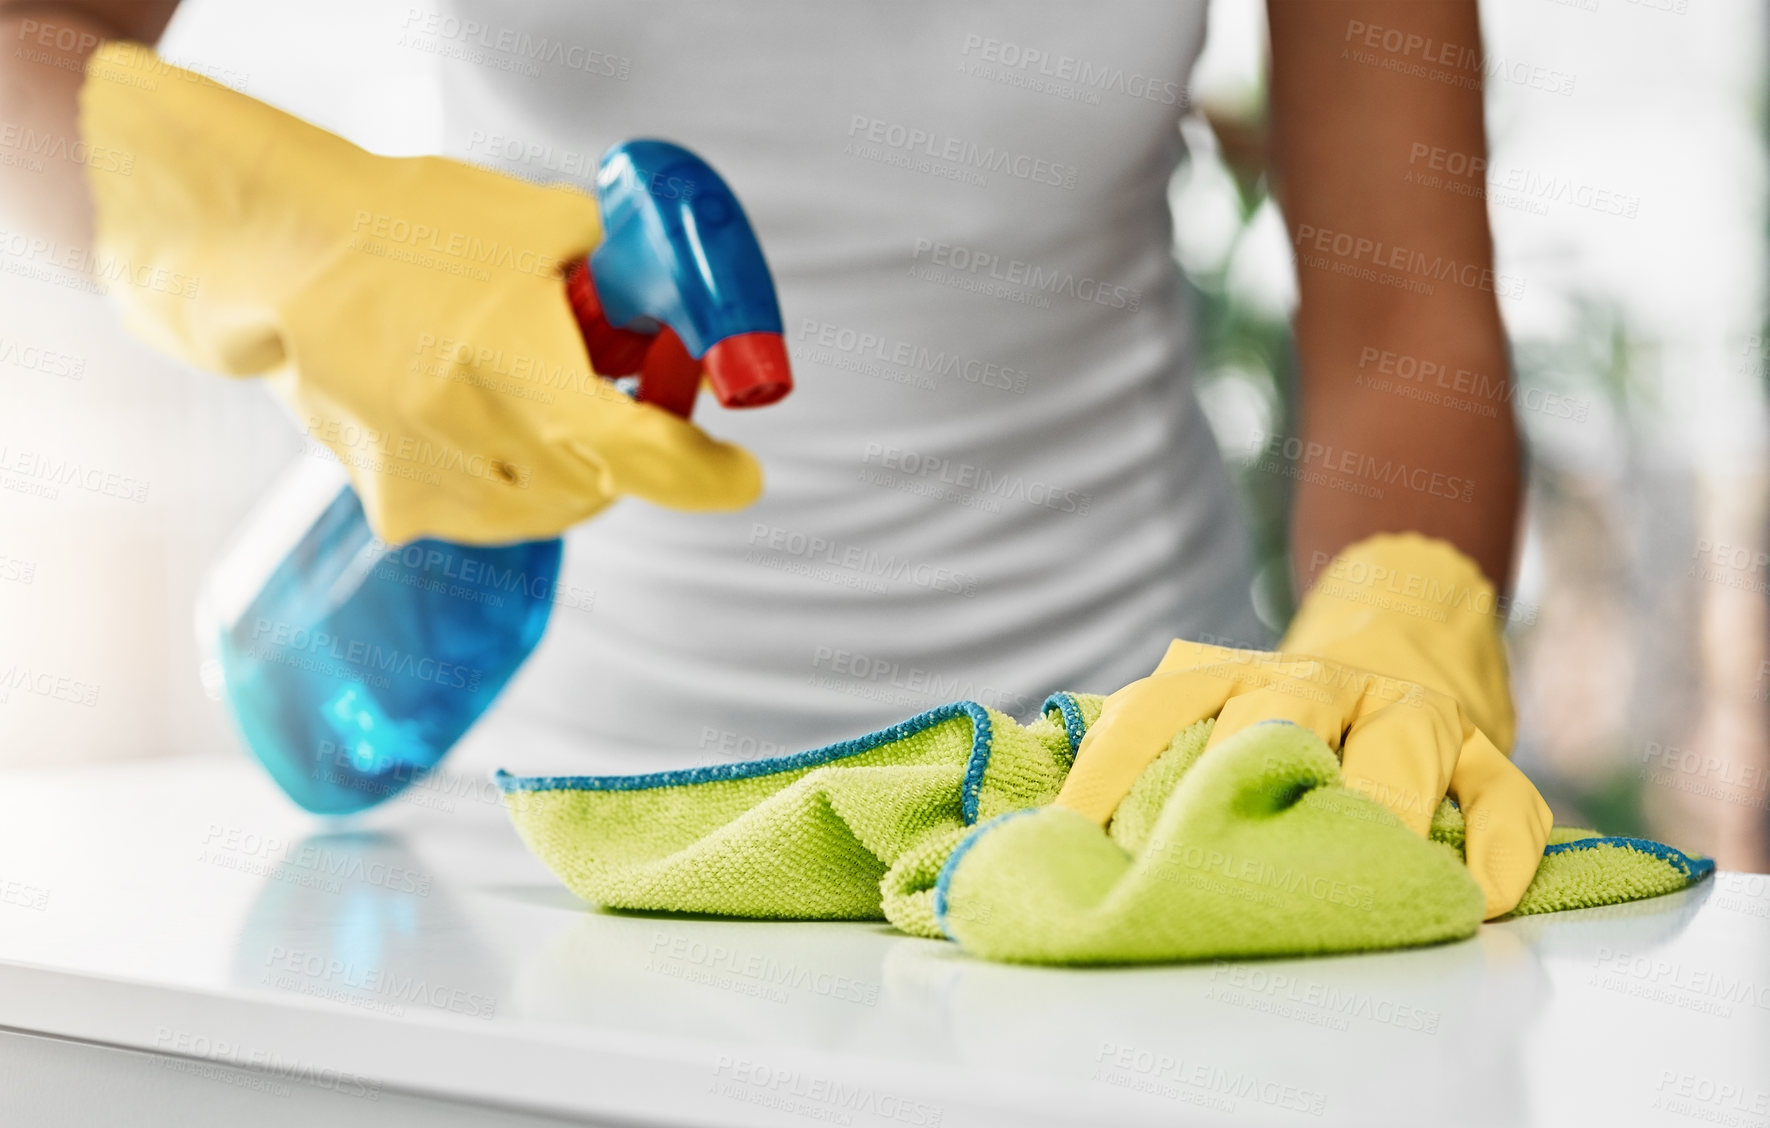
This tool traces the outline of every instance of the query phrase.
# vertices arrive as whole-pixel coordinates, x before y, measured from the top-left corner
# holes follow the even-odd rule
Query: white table
[[[876,924],[776,924],[589,912],[521,848],[488,782],[450,776],[355,823],[323,823],[296,810],[244,760],[188,760],[0,775],[0,1028],[0,1124],[314,1124],[532,1124],[549,1117],[604,1123],[736,1125],[815,1122],[856,1125],[1091,1124],[1770,1124],[1770,877],[1731,874],[1653,902],[1489,926],[1470,942],[1378,956],[1076,972],[995,966]]]

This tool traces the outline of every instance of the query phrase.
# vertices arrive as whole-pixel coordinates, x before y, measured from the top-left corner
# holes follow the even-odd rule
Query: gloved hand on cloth
[[[1415,537],[1379,537],[1348,549],[1304,604],[1283,653],[1269,654],[1176,642],[1156,673],[1108,697],[1058,693],[1026,724],[969,701],[943,706],[876,733],[785,757],[634,776],[498,777],[514,824],[530,848],[572,891],[599,906],[775,919],[880,919],[916,936],[948,937],[983,958],[1061,965],[1363,951],[1459,939],[1499,913],[1534,914],[1638,900],[1682,890],[1713,871],[1713,862],[1654,842],[1549,826],[1549,809],[1492,738],[1509,747],[1511,721],[1491,592],[1472,564],[1447,547]]]
[[[544,187],[452,160],[381,157],[251,98],[159,60],[142,45],[115,41],[93,54],[81,94],[81,131],[88,144],[134,154],[129,174],[88,170],[96,211],[96,257],[133,330],[162,350],[212,372],[264,379],[308,434],[329,446],[347,469],[375,534],[393,544],[429,536],[465,543],[497,543],[554,536],[626,494],[685,511],[741,509],[761,492],[760,470],[751,455],[594,377],[561,280],[565,267],[594,248],[602,234],[595,200],[567,186]],[[177,285],[138,284],[143,279],[176,279]]]
[[[1385,806],[1423,838],[1444,795],[1458,802],[1467,828],[1465,862],[1484,895],[1486,919],[1511,911],[1531,881],[1552,827],[1552,813],[1527,777],[1509,761],[1515,727],[1493,588],[1472,561],[1442,541],[1411,535],[1377,535],[1346,548],[1306,596],[1276,655],[1176,641],[1153,674],[1110,695],[1056,801],[1105,825],[1145,768],[1167,749],[1176,734],[1213,716],[1212,748],[1253,725],[1282,719],[1307,728],[1340,755],[1344,786]]]

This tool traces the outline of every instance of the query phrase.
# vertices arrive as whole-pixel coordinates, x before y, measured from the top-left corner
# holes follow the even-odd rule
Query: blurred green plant
[[[1232,218],[1233,229],[1210,240],[1208,251],[1181,254],[1198,313],[1196,341],[1197,385],[1206,404],[1231,396],[1262,406],[1254,440],[1290,432],[1295,403],[1296,369],[1289,313],[1247,291],[1237,262],[1255,250],[1249,243],[1259,217],[1272,206],[1265,171],[1264,121],[1259,118],[1208,112],[1212,144],[1189,144],[1187,160],[1178,178],[1175,199],[1178,224],[1184,226],[1197,212],[1213,215],[1220,224]],[[1280,631],[1295,609],[1289,567],[1289,516],[1292,495],[1291,480],[1283,475],[1254,472],[1252,450],[1235,448],[1240,436],[1229,436],[1219,427],[1219,439],[1229,444],[1227,464],[1244,508],[1255,559],[1255,574],[1249,578],[1256,608],[1267,626]]]

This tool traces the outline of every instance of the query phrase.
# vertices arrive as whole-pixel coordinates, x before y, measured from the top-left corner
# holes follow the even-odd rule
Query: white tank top
[[[721,171],[754,222],[777,284],[797,384],[791,398],[769,409],[729,413],[703,394],[696,421],[756,453],[767,477],[763,499],[740,514],[684,515],[625,500],[570,535],[559,601],[543,645],[470,745],[518,771],[640,769],[792,751],[859,734],[963,697],[1025,718],[1054,690],[1108,691],[1150,671],[1173,636],[1257,639],[1244,530],[1188,376],[1189,308],[1173,257],[1167,186],[1182,149],[1177,124],[1204,29],[1202,0],[1096,6],[1066,3],[629,3],[565,0],[514,7],[494,0],[457,0],[437,13],[412,9],[401,42],[438,55],[446,91],[445,148],[450,154],[533,179],[591,183],[599,153],[620,139],[653,135],[687,145]]]

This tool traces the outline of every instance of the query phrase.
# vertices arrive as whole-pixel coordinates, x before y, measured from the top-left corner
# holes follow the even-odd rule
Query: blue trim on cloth
[[[1059,692],[1049,696],[1040,708],[1041,715],[1048,715],[1054,710],[1059,712],[1068,738],[1070,755],[1072,761],[1077,753],[1087,727],[1084,721],[1079,704],[1071,693]]]
[[[997,816],[977,827],[956,846],[942,865],[934,888],[933,907],[937,925],[948,940],[958,941],[947,926],[949,888],[951,880],[961,859],[983,835],[1004,822],[1026,815],[1034,814],[1043,808],[1025,808]]]
[[[565,790],[617,791],[663,788],[745,779],[813,768],[857,755],[908,738],[960,716],[968,716],[973,726],[973,740],[962,787],[962,812],[966,826],[976,823],[982,783],[992,749],[993,723],[986,708],[974,701],[961,701],[933,708],[888,728],[845,741],[785,756],[636,775],[519,777],[501,770],[493,777],[502,793]]]
[[[1547,846],[1543,852],[1545,856],[1606,846],[1613,846],[1636,850],[1666,861],[1685,875],[1687,884],[1694,884],[1715,871],[1715,863],[1711,858],[1692,857],[1672,847],[1652,840],[1623,836],[1595,836]]]
[[[956,706],[968,706],[973,722],[973,745],[968,760],[961,791],[961,809],[965,825],[975,825],[978,817],[981,789],[990,758],[993,753],[993,721],[984,707],[973,702],[960,702]]]

